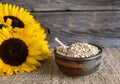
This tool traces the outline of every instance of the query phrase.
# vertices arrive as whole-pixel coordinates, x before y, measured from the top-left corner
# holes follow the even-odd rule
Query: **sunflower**
[[[7,22],[7,20],[8,18],[12,20],[11,23],[11,25],[14,29],[15,27],[22,28],[28,28],[32,26],[33,25],[37,25],[38,27],[40,26],[36,24],[38,24],[36,20],[34,18],[30,13],[31,12],[29,12],[22,7],[20,7],[16,5],[8,4],[4,4],[0,3],[0,22]],[[37,28],[36,26],[35,28]]]
[[[45,39],[46,35],[45,36],[44,30],[40,30],[35,32],[36,33],[30,34],[25,32],[30,32],[28,31],[27,31],[22,28],[20,28],[15,31],[14,30],[13,28],[4,28],[4,26],[0,32],[0,76],[4,76],[5,75],[9,76],[15,73],[15,74],[20,73],[26,72],[30,72],[40,66],[41,66],[40,60],[41,61],[46,59],[50,56],[50,52],[49,48],[48,43]]]

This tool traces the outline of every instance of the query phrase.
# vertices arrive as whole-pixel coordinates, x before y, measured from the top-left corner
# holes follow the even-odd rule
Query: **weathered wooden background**
[[[120,47],[120,0],[1,0],[1,2],[6,3],[6,2],[9,3],[16,4],[20,6],[22,6],[31,12],[34,16],[41,24],[45,29],[47,34],[47,38],[49,41],[50,45],[52,48],[56,46],[57,44],[53,41],[54,37],[57,37],[66,44],[69,43],[77,41],[93,43],[100,45],[102,47]]]

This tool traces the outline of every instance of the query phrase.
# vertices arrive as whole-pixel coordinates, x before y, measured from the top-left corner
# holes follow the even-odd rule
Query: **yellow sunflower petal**
[[[20,69],[19,67],[13,66],[12,65],[12,69],[15,74],[18,74]]]
[[[33,64],[37,66],[41,66],[41,63],[39,62],[33,58],[32,57],[28,57],[27,60],[29,62],[32,64]]]
[[[8,8],[8,4],[5,4],[4,7],[4,13],[5,15],[9,14]]]
[[[23,64],[22,65],[21,69],[27,72],[31,72],[33,69],[26,64],[25,63]]]
[[[29,55],[38,55],[42,53],[38,50],[30,49],[29,51]]]
[[[3,63],[1,59],[0,60],[0,70],[3,66]]]
[[[8,18],[6,22],[7,25],[11,25],[12,24],[12,20]]]
[[[8,8],[9,12],[8,15],[12,15],[12,10],[11,12],[12,8],[12,4],[9,4]]]
[[[13,16],[17,16],[18,10],[19,12],[19,7],[17,6],[15,6],[15,8],[13,12],[14,12],[13,15]]]
[[[9,76],[13,74],[13,70],[10,68],[9,68],[6,73],[7,76]]]
[[[36,66],[34,64],[30,64],[32,63],[26,61],[25,64],[26,64],[34,70],[35,68],[36,70]]]
[[[2,9],[4,9],[2,4],[0,2],[0,7],[1,11],[0,9],[1,13],[0,11],[0,16],[3,16],[4,14],[4,10]]]
[[[13,4],[12,9],[11,11],[13,16],[16,16],[16,13],[14,12],[16,8],[16,5],[14,5]]]
[[[3,40],[1,39],[5,40],[6,39],[4,35],[0,33],[0,39]]]
[[[3,33],[4,36],[6,36],[4,37],[8,39],[12,37],[12,36],[9,31],[8,29],[4,28],[2,29]]]
[[[45,59],[45,58],[39,55],[31,55],[29,56],[37,60],[41,60],[41,61]]]
[[[4,73],[7,72],[8,69],[10,69],[10,66],[5,64],[4,63],[4,67],[2,67],[2,70]]]

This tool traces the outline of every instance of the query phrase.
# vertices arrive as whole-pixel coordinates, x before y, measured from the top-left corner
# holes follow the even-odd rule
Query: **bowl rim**
[[[56,58],[57,57],[68,60],[79,61],[88,61],[92,60],[96,58],[101,58],[102,54],[102,52],[103,52],[101,47],[97,45],[92,43],[87,43],[95,46],[101,51],[98,51],[100,52],[95,55],[88,57],[83,58],[81,57],[77,58],[64,56],[58,53],[57,52],[57,48],[58,46],[54,48],[54,53]],[[83,43],[82,41],[81,43]]]

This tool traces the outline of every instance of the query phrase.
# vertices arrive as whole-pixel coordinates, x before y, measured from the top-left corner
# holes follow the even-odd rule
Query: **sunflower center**
[[[10,51],[11,54],[16,55],[20,52],[19,51],[17,48],[11,48]]]
[[[16,66],[20,65],[24,62],[25,62],[28,55],[28,50],[27,46],[22,40],[13,38],[11,38],[9,39],[4,41],[0,46],[0,57],[3,61],[3,62],[12,66]]]
[[[4,16],[4,21],[6,22],[8,18],[12,19],[12,24],[10,25],[14,28],[15,27],[24,28],[24,24],[21,20],[16,17],[12,16]]]

